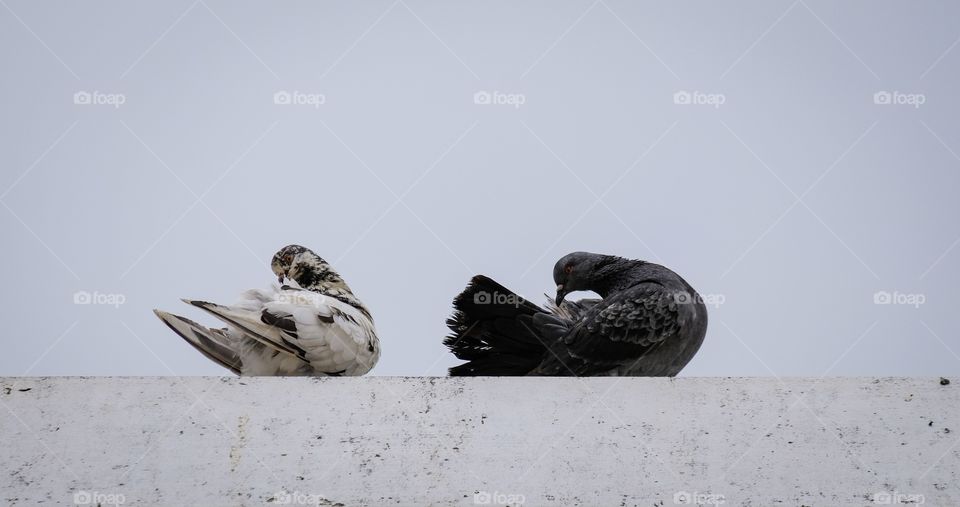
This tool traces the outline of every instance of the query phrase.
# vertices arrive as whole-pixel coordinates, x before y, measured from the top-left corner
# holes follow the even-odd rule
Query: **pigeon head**
[[[555,301],[558,306],[562,303],[566,295],[574,291],[587,290],[596,290],[597,282],[606,275],[605,269],[612,264],[622,260],[620,257],[584,252],[575,252],[562,257],[555,265],[553,272],[554,281],[557,285],[557,292]]]
[[[278,276],[278,282],[282,284],[285,279],[294,280],[302,288],[310,290],[323,290],[336,287],[345,289],[349,291],[341,277],[337,274],[327,262],[308,248],[297,245],[288,245],[277,252],[272,259],[271,268],[274,274]]]

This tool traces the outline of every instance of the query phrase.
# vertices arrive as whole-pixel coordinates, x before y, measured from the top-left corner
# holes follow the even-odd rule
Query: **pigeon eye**
[[[573,267],[572,265],[568,265],[564,267],[564,271],[567,275],[568,274],[572,273],[573,269]]]
[[[283,259],[284,263],[288,264],[292,263],[293,257],[292,255],[288,254],[283,257]]]

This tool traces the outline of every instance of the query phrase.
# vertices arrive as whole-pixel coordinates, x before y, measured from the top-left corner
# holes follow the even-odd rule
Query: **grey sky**
[[[953,2],[755,2],[738,9],[721,3],[638,3],[621,1],[428,3],[414,0],[354,3],[109,2],[49,3],[0,1],[0,134],[3,138],[0,225],[6,247],[0,272],[5,320],[0,375],[204,375],[225,373],[165,328],[149,311],[156,307],[215,323],[177,299],[187,297],[230,303],[242,289],[270,284],[269,257],[285,243],[303,243],[332,262],[374,313],[384,352],[374,375],[441,375],[455,361],[441,345],[451,300],[474,273],[485,273],[533,300],[552,288],[551,265],[566,252],[588,250],[656,261],[675,269],[713,303],[706,343],[683,375],[940,375],[960,373],[960,323],[955,319],[960,255],[960,150],[959,5]],[[73,304],[75,292],[123,295],[122,306]],[[285,91],[299,104],[275,104],[275,93]],[[880,290],[898,304],[874,304]]]

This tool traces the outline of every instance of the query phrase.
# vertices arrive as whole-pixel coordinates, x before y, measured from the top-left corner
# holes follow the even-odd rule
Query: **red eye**
[[[293,257],[293,256],[289,254],[285,256],[284,257],[283,259],[286,264],[288,264],[292,263]]]
[[[567,265],[566,267],[565,265],[564,271],[567,275],[568,274],[572,273],[573,269],[573,266],[571,265]]]

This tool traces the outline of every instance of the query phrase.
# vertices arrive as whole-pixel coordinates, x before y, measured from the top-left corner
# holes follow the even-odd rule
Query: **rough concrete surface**
[[[506,378],[138,378],[0,378],[1,502],[11,505],[482,505],[811,505],[893,505],[913,502],[939,506],[960,505],[960,397],[956,383],[943,385],[939,378],[831,379],[715,378],[644,379]]]

